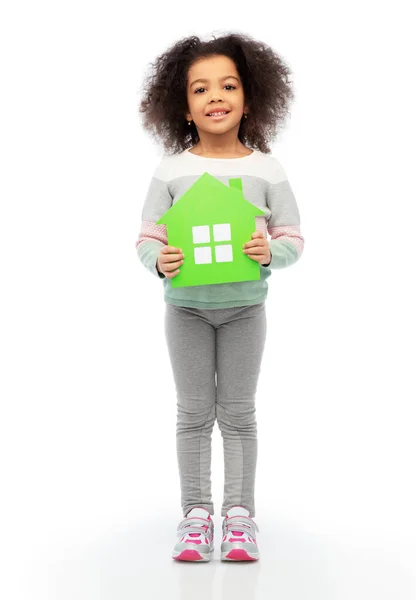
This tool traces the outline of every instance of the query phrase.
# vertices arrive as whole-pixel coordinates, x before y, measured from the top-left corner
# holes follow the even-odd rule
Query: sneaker
[[[178,540],[173,550],[172,556],[175,560],[194,561],[209,561],[214,548],[213,540],[214,538],[214,524],[209,512],[203,508],[196,507],[190,510],[185,517],[179,524],[177,528],[177,532]]]
[[[240,506],[235,506],[228,511],[222,525],[223,537],[221,547],[221,560],[230,561],[244,561],[259,560],[260,554],[257,545],[255,534],[259,530],[257,525],[251,518],[248,510]]]

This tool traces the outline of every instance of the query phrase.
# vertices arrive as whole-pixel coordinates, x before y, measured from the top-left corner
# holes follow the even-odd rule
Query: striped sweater
[[[255,150],[249,155],[236,158],[209,158],[196,155],[187,150],[174,155],[164,154],[152,175],[143,207],[141,228],[136,244],[137,254],[143,265],[154,275],[163,280],[165,302],[179,306],[209,309],[235,307],[258,304],[266,299],[268,291],[267,281],[272,269],[284,268],[296,262],[302,254],[304,243],[300,230],[300,216],[294,195],[284,169],[275,157]],[[267,239],[272,258],[268,266],[260,265],[260,280],[172,288],[171,279],[158,272],[156,265],[161,247],[168,244],[166,225],[155,224],[168,210],[205,171],[227,185],[230,178],[242,178],[244,198],[262,210],[266,215],[255,217],[256,230],[262,232]]]

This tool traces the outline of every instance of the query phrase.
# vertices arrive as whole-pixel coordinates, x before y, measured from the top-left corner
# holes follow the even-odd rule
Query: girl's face
[[[194,121],[201,139],[201,131],[207,135],[216,134],[229,134],[234,130],[237,138],[241,120],[248,111],[248,107],[244,103],[244,93],[242,83],[233,60],[226,56],[218,55],[207,58],[200,59],[191,66],[188,71],[187,92],[188,111],[185,116],[188,121]],[[224,116],[213,117],[207,115],[216,108],[228,113]]]

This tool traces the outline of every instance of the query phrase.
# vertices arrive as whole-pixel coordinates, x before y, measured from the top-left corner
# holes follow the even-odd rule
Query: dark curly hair
[[[167,154],[176,154],[196,144],[200,140],[193,120],[189,126],[184,116],[188,107],[186,90],[189,67],[197,60],[215,55],[225,55],[233,60],[242,82],[245,101],[249,108],[248,118],[241,120],[238,137],[242,143],[265,153],[271,153],[268,143],[274,140],[278,126],[286,118],[290,101],[294,99],[294,92],[289,78],[291,71],[282,59],[271,47],[246,35],[233,33],[207,41],[202,41],[196,36],[183,38],[175,43],[150,64],[154,69],[147,77],[142,86],[143,95],[140,101],[138,112],[143,114],[143,128],[164,145]]]

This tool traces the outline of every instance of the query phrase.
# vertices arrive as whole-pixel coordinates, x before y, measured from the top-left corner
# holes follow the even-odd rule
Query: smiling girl
[[[211,494],[211,434],[216,419],[223,439],[224,459],[224,494],[221,511],[222,521],[221,560],[258,560],[260,555],[256,538],[255,507],[255,477],[257,458],[257,433],[255,398],[266,337],[266,316],[267,280],[273,270],[287,267],[299,260],[304,246],[297,203],[283,167],[270,153],[269,145],[287,114],[289,105],[294,96],[289,78],[290,70],[279,55],[270,47],[247,36],[234,33],[207,41],[192,36],[178,41],[157,59],[145,84],[139,108],[145,130],[164,146],[165,154],[153,173],[143,206],[141,230],[136,245],[139,259],[152,274],[164,281],[165,333],[176,388],[177,404],[176,438],[183,518],[177,527],[177,541],[172,554],[174,559],[209,561],[214,547],[214,506]],[[259,280],[172,288],[171,282],[187,259],[181,249],[168,245],[166,226],[155,224],[205,171],[227,185],[230,178],[241,178],[245,199],[263,211],[265,216],[255,218],[255,231],[240,250],[259,264]]]

